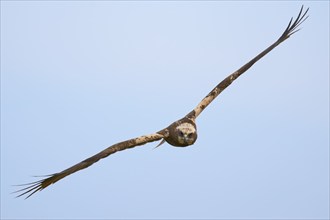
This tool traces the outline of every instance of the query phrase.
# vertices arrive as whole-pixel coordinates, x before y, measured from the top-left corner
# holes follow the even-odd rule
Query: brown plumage
[[[52,184],[71,174],[88,167],[100,160],[110,155],[123,150],[146,144],[147,143],[162,140],[160,144],[157,147],[166,141],[168,143],[173,146],[184,147],[194,144],[197,138],[197,128],[195,122],[196,119],[205,108],[225,89],[235,80],[246,71],[255,63],[277,46],[299,30],[298,27],[302,23],[309,17],[306,15],[309,9],[308,8],[303,13],[303,6],[302,6],[296,20],[291,19],[287,27],[281,36],[274,43],[236,71],[228,76],[215,87],[193,110],[180,120],[174,122],[167,127],[153,134],[138,137],[115,144],[87,159],[63,171],[49,175],[45,178],[38,181],[18,186],[25,186],[24,188],[17,191],[14,193],[20,193],[17,197],[27,195],[28,198],[37,192],[42,190]]]

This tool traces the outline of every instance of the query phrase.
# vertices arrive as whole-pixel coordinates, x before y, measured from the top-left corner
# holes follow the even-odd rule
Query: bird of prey
[[[301,29],[297,29],[308,17],[307,13],[309,9],[305,10],[302,6],[296,19],[291,18],[290,22],[280,37],[271,45],[251,60],[236,71],[229,75],[207,94],[194,109],[182,118],[174,122],[167,127],[152,134],[145,135],[117,143],[86,159],[60,172],[45,176],[45,178],[38,181],[17,186],[23,186],[24,188],[17,191],[14,193],[19,193],[18,197],[25,195],[28,198],[37,192],[42,190],[69,175],[86,168],[97,162],[97,161],[117,152],[143,145],[147,143],[162,140],[157,147],[166,142],[175,147],[185,147],[194,144],[197,138],[197,132],[196,119],[207,106],[225,89],[235,80],[246,71],[255,63],[268,53],[295,33]]]

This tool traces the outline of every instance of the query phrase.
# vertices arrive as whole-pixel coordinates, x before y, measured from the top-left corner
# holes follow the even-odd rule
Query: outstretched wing
[[[303,13],[303,6],[302,6],[298,15],[294,22],[292,17],[287,27],[283,33],[279,38],[279,39],[266,49],[259,54],[254,58],[244,65],[239,69],[227,77],[216,86],[200,103],[196,106],[194,110],[187,114],[186,117],[193,119],[197,118],[202,111],[225,89],[236,79],[251,67],[255,63],[285,40],[295,33],[301,29],[297,29],[300,25],[302,23],[309,17],[306,15],[309,9],[309,8]]]
[[[47,178],[34,182],[26,184],[20,185],[18,186],[24,186],[26,187],[14,193],[21,193],[17,197],[24,196],[22,195],[27,195],[27,199],[35,193],[42,190],[52,184],[60,180],[65,177],[78,171],[86,168],[90,166],[96,162],[110,155],[123,150],[131,148],[151,142],[159,140],[163,138],[162,132],[158,132],[158,133],[147,135],[142,136],[132,139],[115,144],[98,153],[91,157],[86,159],[75,165],[58,173],[52,174],[47,176]]]

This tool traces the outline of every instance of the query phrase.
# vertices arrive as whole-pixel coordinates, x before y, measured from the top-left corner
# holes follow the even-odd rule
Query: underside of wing
[[[137,146],[143,145],[150,142],[158,141],[164,137],[159,131],[158,133],[147,135],[142,136],[125,141],[115,144],[107,148],[91,157],[88,158],[73,166],[58,173],[53,174],[45,176],[46,178],[42,179],[38,181],[26,184],[17,185],[25,188],[19,190],[13,193],[21,193],[17,197],[26,195],[26,198],[28,198],[37,192],[43,190],[43,189],[69,175],[86,168],[90,166],[101,159],[122,150],[133,148]]]
[[[255,63],[288,38],[295,33],[301,29],[297,28],[308,18],[307,13],[309,9],[304,10],[303,6],[302,6],[298,15],[294,22],[292,17],[287,27],[283,33],[278,39],[278,40],[271,45],[239,69],[227,77],[216,86],[200,103],[196,106],[194,110],[187,114],[186,117],[193,119],[197,118],[202,111],[224,90],[235,80],[241,75],[245,72]]]

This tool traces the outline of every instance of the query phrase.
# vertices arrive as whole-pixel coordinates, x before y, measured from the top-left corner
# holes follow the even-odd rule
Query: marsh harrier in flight
[[[228,76],[207,94],[194,109],[182,118],[174,122],[167,127],[152,134],[144,135],[117,143],[86,159],[60,172],[45,176],[45,178],[35,182],[19,185],[24,187],[14,193],[19,193],[18,197],[25,195],[28,198],[35,193],[44,189],[50,185],[55,183],[63,178],[88,167],[100,160],[114,153],[139,146],[143,145],[147,143],[162,140],[157,147],[165,142],[176,147],[185,147],[194,144],[197,138],[197,132],[196,119],[207,106],[224,90],[235,80],[246,71],[254,64],[276,47],[287,39],[299,30],[298,28],[308,17],[307,13],[309,9],[305,10],[302,6],[296,19],[291,18],[290,22],[281,36],[271,45],[243,66]]]

